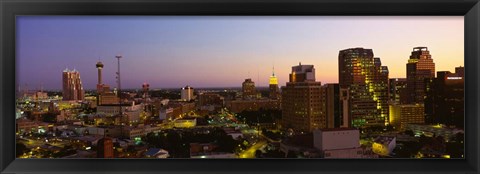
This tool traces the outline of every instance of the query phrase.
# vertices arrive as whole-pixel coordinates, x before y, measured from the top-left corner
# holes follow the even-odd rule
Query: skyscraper
[[[322,115],[321,94],[321,83],[315,81],[315,70],[313,65],[303,65],[299,64],[298,66],[292,66],[292,72],[290,75],[290,79],[282,89],[282,127],[289,129],[290,128],[297,132],[311,132],[316,129],[322,128],[326,128],[326,119],[323,113]]]
[[[342,122],[341,117],[342,114],[341,111],[340,92],[339,85],[337,84],[324,84],[322,87],[321,93],[322,99],[322,114],[324,114],[326,118],[327,128],[336,128],[340,127]]]
[[[407,84],[406,87],[407,89],[405,93],[406,97],[404,97],[406,101],[405,102],[401,101],[403,103],[412,104],[419,103],[423,103],[425,98],[425,79],[430,78],[435,78],[435,64],[432,59],[427,47],[415,47],[411,53],[410,59],[406,65]]]
[[[342,89],[348,88],[349,92],[348,111],[348,115],[352,121],[351,125],[355,127],[376,126],[382,126],[388,123],[388,68],[385,66],[381,66],[380,58],[374,58],[372,49],[356,48],[352,48],[348,49],[342,50],[339,53],[339,84]]]
[[[389,80],[389,101],[392,103],[402,103],[399,101],[405,101],[405,99],[401,99],[401,97],[405,97],[407,95],[403,94],[406,92],[406,85],[407,81],[406,78],[392,78],[390,79]]]
[[[272,75],[269,80],[269,97],[272,99],[278,99],[279,97],[279,93],[278,80],[276,76],[275,77],[274,68],[272,71]]]
[[[437,77],[432,79],[427,79],[426,82],[425,114],[427,123],[435,124],[440,123],[440,124],[453,125],[460,128],[464,128],[464,104],[465,100],[464,95],[464,67],[456,67],[454,74],[448,71],[441,71],[437,72]]]
[[[255,83],[251,80],[253,79],[247,78],[249,79],[245,79],[245,80],[242,84],[242,92],[243,98],[248,99],[246,98],[252,99],[257,97],[257,91],[256,93]]]
[[[315,81],[315,70],[313,66],[314,65],[301,65],[301,61],[298,66],[293,66],[292,68],[292,72],[289,76],[289,82],[300,82]]]
[[[63,100],[83,100],[84,98],[84,92],[81,81],[79,72],[75,70],[69,70],[68,68],[63,71]]]

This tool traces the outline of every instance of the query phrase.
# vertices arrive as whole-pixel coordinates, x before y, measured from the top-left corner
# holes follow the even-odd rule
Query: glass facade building
[[[425,99],[425,79],[430,78],[435,78],[435,65],[429,51],[427,47],[415,47],[412,52],[407,64],[406,65],[407,87],[406,85],[407,90],[404,99],[407,101],[401,101],[402,103],[411,104],[419,103],[423,103]]]
[[[348,116],[351,117],[351,126],[356,127],[383,126],[388,123],[388,76],[389,72],[387,66],[381,66],[380,58],[375,58],[372,49],[356,48],[352,48],[348,49],[342,50],[339,53],[339,84],[341,88],[348,88],[350,97],[348,103]]]

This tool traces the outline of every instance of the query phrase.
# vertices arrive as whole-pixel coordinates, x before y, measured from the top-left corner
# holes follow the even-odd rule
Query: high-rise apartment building
[[[82,84],[80,77],[80,73],[76,70],[69,70],[68,68],[63,71],[63,100],[83,100],[84,98],[84,92]]]
[[[406,87],[407,89],[405,93],[406,97],[404,97],[406,101],[401,101],[401,103],[411,104],[418,103],[423,103],[425,98],[425,79],[430,78],[435,78],[435,65],[429,51],[427,47],[415,47],[411,53],[410,59],[406,65],[407,84]]]
[[[315,81],[315,70],[313,65],[303,65],[299,64],[298,66],[293,66],[289,81],[282,88],[282,127],[289,129],[291,128],[296,132],[310,132],[316,129],[322,128],[326,128],[326,119],[324,114],[322,114],[321,93],[321,83]]]
[[[351,118],[351,125],[354,127],[377,126],[382,126],[388,123],[388,68],[385,66],[381,66],[380,58],[375,58],[372,49],[356,48],[351,48],[349,49],[341,50],[339,53],[339,82],[340,88],[344,89],[347,88],[349,93],[348,110],[348,117]]]

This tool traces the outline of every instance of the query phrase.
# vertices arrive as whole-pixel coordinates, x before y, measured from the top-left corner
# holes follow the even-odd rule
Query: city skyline
[[[65,68],[76,69],[82,74],[82,82],[86,90],[94,89],[97,82],[95,64],[100,60],[104,65],[104,83],[116,88],[115,78],[116,64],[115,55],[122,54],[122,88],[140,88],[145,81],[153,88],[179,88],[189,85],[195,88],[204,87],[240,87],[244,79],[251,78],[258,87],[267,87],[274,66],[279,86],[284,86],[287,81],[290,67],[299,63],[315,65],[317,81],[323,83],[338,83],[338,50],[360,47],[373,50],[375,57],[381,57],[383,66],[388,66],[390,73],[389,78],[406,78],[406,64],[413,48],[419,46],[428,47],[436,64],[436,71],[453,71],[454,67],[463,66],[463,17],[30,17],[18,17],[17,84],[23,86],[27,84],[29,89],[61,90],[61,73]],[[359,30],[347,30],[354,27]]]

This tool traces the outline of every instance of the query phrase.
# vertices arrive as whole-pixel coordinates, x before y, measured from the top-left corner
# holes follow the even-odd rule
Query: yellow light
[[[270,85],[277,85],[278,83],[278,81],[276,77],[275,76],[271,76],[269,82]]]
[[[446,158],[450,158],[450,155],[444,155],[441,157]]]

